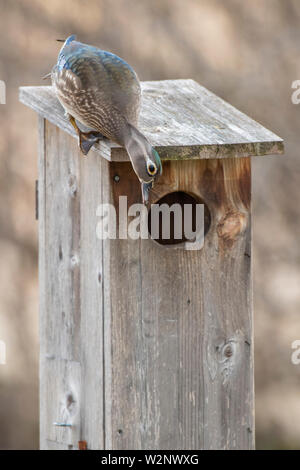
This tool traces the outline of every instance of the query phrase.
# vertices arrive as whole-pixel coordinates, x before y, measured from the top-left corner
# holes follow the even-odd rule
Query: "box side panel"
[[[39,265],[40,287],[40,378],[41,448],[54,448],[56,442],[58,447],[78,448],[78,440],[86,440],[89,448],[103,448],[104,431],[103,414],[103,307],[101,278],[102,266],[102,242],[96,238],[96,209],[101,200],[101,160],[92,151],[87,161],[83,159],[74,140],[49,122],[41,122],[40,128],[39,187]],[[69,426],[55,426],[55,422]]]
[[[253,372],[250,202],[251,196],[251,178],[250,159],[222,160],[165,163],[163,176],[155,187],[152,202],[173,191],[182,191],[201,197],[210,209],[211,225],[203,247],[199,252],[165,248],[150,240],[114,240],[110,242],[110,291],[106,301],[110,306],[110,349],[109,364],[111,404],[110,423],[111,429],[108,447],[115,449],[250,449],[254,446],[253,399]],[[112,163],[110,175],[119,174],[118,182],[112,186],[113,199],[116,206],[120,195],[128,195],[128,205],[140,201],[140,186],[129,165],[125,163]]]

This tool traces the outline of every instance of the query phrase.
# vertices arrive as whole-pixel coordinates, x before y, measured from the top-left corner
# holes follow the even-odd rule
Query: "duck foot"
[[[79,146],[81,150],[81,152],[85,155],[87,155],[91,147],[98,141],[106,139],[107,138],[100,133],[96,131],[84,132],[81,131],[77,125],[76,121],[74,117],[67,113],[66,115],[77,133],[79,138]]]
[[[93,131],[86,133],[79,131],[79,145],[81,150],[84,155],[87,155],[90,149],[93,145],[101,140],[105,140],[107,138],[101,134],[95,131]]]

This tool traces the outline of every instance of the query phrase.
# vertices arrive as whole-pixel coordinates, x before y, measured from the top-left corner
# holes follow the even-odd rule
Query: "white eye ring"
[[[157,168],[154,162],[150,161],[148,161],[147,164],[147,171],[150,176],[154,176],[157,172]]]

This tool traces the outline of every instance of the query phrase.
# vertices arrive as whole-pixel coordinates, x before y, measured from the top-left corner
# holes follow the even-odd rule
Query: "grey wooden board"
[[[97,240],[97,204],[110,202],[115,204],[116,190],[136,202],[141,198],[140,185],[129,163],[108,162],[93,152],[89,158],[82,158],[75,141],[58,128],[40,118],[39,197],[39,235],[41,368],[40,372],[41,448],[77,448],[78,440],[86,440],[89,449],[250,449],[254,445],[253,393],[253,366],[250,195],[250,159],[239,159],[166,162],[164,172],[157,186],[158,195],[168,187],[170,191],[189,190],[205,199],[211,211],[212,224],[206,238],[204,247],[201,251],[167,250],[150,240]],[[73,428],[58,429],[52,425],[54,421],[70,422]],[[120,176],[119,184],[113,181],[115,170]]]
[[[81,387],[81,367],[79,362],[60,359],[49,359],[44,363],[45,383],[45,396],[43,396],[44,406],[46,403],[46,426],[47,432],[46,436],[46,441],[50,440],[61,444],[77,446],[80,439],[81,429],[80,413],[81,409],[81,399],[80,395]],[[54,425],[62,423],[70,424],[72,427],[65,427]]]
[[[46,236],[45,227],[46,223],[45,216],[46,192],[45,146],[45,120],[39,116],[39,138],[38,143],[39,147],[38,154],[38,201],[39,223],[39,317],[40,357],[39,373],[40,385],[40,449],[47,449],[47,411],[48,405],[45,400],[47,394],[46,379],[47,374],[46,371],[47,331],[47,321],[46,310],[47,312],[46,295],[47,290],[46,281]]]
[[[200,159],[257,156],[271,154],[281,154],[284,150],[282,139],[230,105],[191,79],[179,80],[170,80],[142,82],[142,103],[140,121],[140,129],[158,151],[162,159],[168,160],[177,159]],[[52,87],[20,87],[20,101],[33,109],[45,118],[71,135],[76,136],[74,129],[65,118],[63,109],[56,97]],[[99,154],[108,160],[117,161],[128,161],[128,155],[124,149],[113,143],[101,142],[94,147]]]
[[[105,257],[105,274],[106,286],[104,302],[106,348],[105,370],[110,372],[106,380],[106,426],[110,427],[106,434],[106,449],[252,449],[254,445],[254,411],[251,260],[250,159],[228,159],[184,162],[175,161],[167,162],[167,167],[157,188],[158,198],[167,185],[171,191],[184,190],[202,196],[209,206],[212,217],[212,224],[206,238],[204,247],[201,251],[168,250],[150,240],[106,240]],[[129,204],[138,199],[139,185],[128,179],[130,172],[130,165],[113,163],[111,167],[111,176],[117,171],[120,177],[118,185],[111,183],[112,178],[106,178],[108,187],[107,197],[115,205],[118,194],[128,194]]]
[[[78,148],[73,152],[80,161],[80,194],[81,212],[79,232],[80,232],[80,270],[81,330],[81,353],[80,358],[82,374],[82,388],[81,425],[82,439],[88,443],[89,449],[103,449],[105,436],[103,403],[104,399],[104,379],[103,358],[104,354],[103,311],[103,242],[97,238],[94,221],[98,206],[102,200],[103,188],[102,184],[104,168],[109,163],[105,160],[99,159],[96,153],[92,152],[88,159],[82,157]]]
[[[39,278],[40,300],[40,439],[42,449],[59,448],[63,445],[78,448],[78,440],[87,440],[90,448],[103,449],[103,347],[102,286],[101,282],[102,264],[102,242],[96,238],[96,232],[89,222],[94,219],[101,192],[101,164],[108,163],[100,158],[93,152],[89,159],[83,159],[74,139],[40,117],[39,148]],[[69,422],[73,428],[55,427],[52,422]]]

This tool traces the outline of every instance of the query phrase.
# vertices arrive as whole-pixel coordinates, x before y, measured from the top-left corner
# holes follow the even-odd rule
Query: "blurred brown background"
[[[10,0],[0,0],[0,78],[7,84],[7,105],[0,105],[0,166],[0,338],[7,343],[7,366],[0,365],[0,449],[21,449],[38,448],[38,344],[37,225],[34,219],[34,182],[37,172],[37,119],[34,113],[18,102],[18,86],[46,84],[40,80],[55,63],[59,47],[55,40],[76,32],[79,39],[116,53],[133,65],[142,80],[182,78],[193,78],[283,137],[286,142],[286,156],[254,159],[254,241],[255,245],[254,278],[256,369],[256,415],[258,448],[300,448],[300,366],[291,365],[291,342],[300,338],[300,263],[299,133],[300,107],[291,103],[291,82],[300,78],[300,2],[296,0],[78,0]]]

